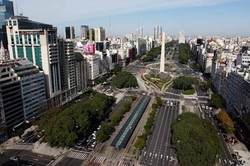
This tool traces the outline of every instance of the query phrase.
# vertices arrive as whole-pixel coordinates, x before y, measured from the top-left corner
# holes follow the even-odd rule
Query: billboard
[[[84,45],[84,53],[87,54],[95,54],[95,44],[88,44]]]

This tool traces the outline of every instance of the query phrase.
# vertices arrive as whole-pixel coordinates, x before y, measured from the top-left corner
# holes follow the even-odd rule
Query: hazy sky
[[[30,19],[39,22],[49,23],[57,27],[60,34],[64,34],[64,26],[74,26],[76,31],[76,35],[79,35],[80,25],[88,25],[93,28],[101,26],[106,29],[106,36],[122,36],[127,33],[137,33],[136,29],[143,26],[144,34],[153,35],[153,30],[155,25],[162,25],[163,29],[167,35],[177,35],[180,30],[184,30],[186,35],[190,36],[207,35],[232,36],[238,35],[243,36],[250,36],[250,0],[88,0],[13,0],[14,3],[15,13],[22,13]]]

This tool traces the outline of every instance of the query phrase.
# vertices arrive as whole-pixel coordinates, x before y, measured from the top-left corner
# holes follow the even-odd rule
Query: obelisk
[[[162,38],[161,53],[160,68],[160,73],[166,72],[165,71],[165,32],[162,33]]]

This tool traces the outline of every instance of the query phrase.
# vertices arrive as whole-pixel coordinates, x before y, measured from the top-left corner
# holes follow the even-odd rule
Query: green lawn
[[[145,78],[155,85],[157,87],[160,89],[161,89],[163,85],[171,80],[171,77],[163,78],[165,79],[157,78],[153,78],[149,75],[145,75]]]
[[[190,89],[182,92],[184,93],[182,94],[188,95],[192,95],[196,92],[195,91],[194,89]]]

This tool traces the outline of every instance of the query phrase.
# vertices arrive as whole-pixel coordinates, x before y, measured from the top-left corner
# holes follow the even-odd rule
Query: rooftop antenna
[[[18,12],[18,2],[17,1],[19,0],[16,0],[16,15],[20,14]]]
[[[110,38],[112,36],[111,33],[111,16],[109,16],[109,32]]]

